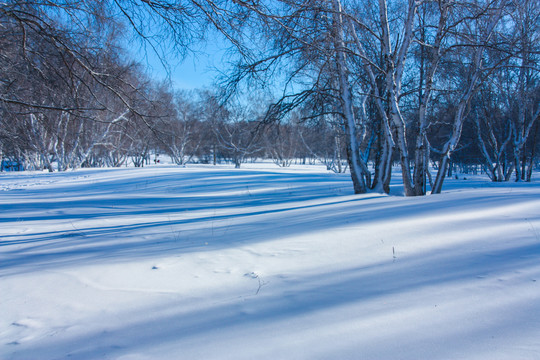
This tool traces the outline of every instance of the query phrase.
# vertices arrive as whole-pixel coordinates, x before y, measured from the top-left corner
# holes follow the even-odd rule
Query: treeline
[[[271,158],[278,166],[288,167],[295,161],[314,164],[325,163],[328,169],[344,173],[347,167],[343,135],[338,124],[328,121],[317,123],[306,122],[297,114],[287,122],[264,123],[267,104],[245,105],[222,105],[216,95],[207,90],[195,91],[173,91],[166,87],[148,81],[138,84],[139,88],[123,93],[121,98],[100,90],[95,92],[104,96],[95,102],[97,108],[90,108],[90,103],[85,103],[87,108],[59,109],[33,105],[29,108],[15,103],[6,108],[1,134],[3,170],[35,170],[62,171],[84,167],[112,167],[129,166],[142,167],[155,161],[157,155],[165,155],[178,165],[190,163],[223,164],[229,163],[239,167],[245,162]],[[129,76],[130,81],[145,77],[136,67],[125,67],[123,76]],[[78,105],[83,104],[82,95],[87,89],[78,90]]]
[[[82,167],[134,165],[143,166],[154,153],[168,154],[176,164],[230,162],[238,166],[249,159],[272,159],[282,167],[294,161],[322,162],[335,171],[350,171],[355,192],[378,191],[388,192],[394,164],[400,166],[406,195],[421,195],[441,192],[444,180],[454,165],[485,171],[493,181],[530,180],[534,167],[538,166],[540,113],[540,4],[534,0],[512,1],[419,1],[407,0],[385,1],[305,0],[255,1],[86,1],[11,1],[0,3],[0,156],[4,165],[36,169],[63,170]],[[143,67],[131,61],[123,48],[137,39],[151,51],[164,51],[164,44],[171,44],[179,58],[197,41],[219,35],[230,44],[228,73],[215,88],[184,93],[146,78]]]

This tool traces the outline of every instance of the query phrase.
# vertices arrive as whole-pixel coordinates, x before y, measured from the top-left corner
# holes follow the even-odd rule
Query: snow
[[[402,198],[399,185],[393,184],[391,196],[378,194],[353,195],[349,175],[328,173],[323,167],[303,166],[281,169],[265,164],[250,164],[242,170],[224,166],[189,166],[182,168],[165,165],[136,169],[95,169],[61,173],[0,173],[0,359],[507,359],[540,359],[540,182],[494,184],[479,176],[447,180],[444,194],[417,198]]]

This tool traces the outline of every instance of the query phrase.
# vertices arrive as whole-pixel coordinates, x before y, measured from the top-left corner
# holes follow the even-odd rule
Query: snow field
[[[142,169],[102,169],[50,174],[44,173],[0,173],[0,359],[455,359],[535,359],[540,357],[540,184],[490,184],[486,179],[448,180],[446,193],[416,199],[376,194],[353,195],[348,175],[332,174],[314,166],[279,169],[254,165],[246,169],[197,166],[181,168],[160,165]],[[391,193],[400,194],[396,184]]]

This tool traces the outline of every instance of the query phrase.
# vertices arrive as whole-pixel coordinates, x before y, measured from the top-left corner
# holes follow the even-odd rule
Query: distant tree
[[[260,153],[264,146],[260,143],[261,129],[259,122],[261,116],[252,110],[238,104],[234,105],[229,105],[226,111],[220,113],[227,116],[214,119],[213,128],[221,154],[225,157],[231,159],[236,168],[240,168],[241,164],[250,156]]]

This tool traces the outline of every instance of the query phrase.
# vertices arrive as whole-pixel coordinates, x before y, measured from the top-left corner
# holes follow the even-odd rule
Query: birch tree
[[[497,25],[501,19],[503,14],[503,5],[495,7],[481,8],[483,7],[473,6],[463,15],[471,17],[474,21],[461,27],[456,44],[459,45],[458,60],[461,64],[466,64],[465,73],[465,77],[461,79],[460,87],[458,87],[459,98],[452,121],[452,129],[440,152],[440,156],[436,178],[433,185],[432,193],[440,193],[442,190],[442,185],[447,174],[450,160],[452,154],[457,147],[462,132],[463,126],[468,114],[470,102],[480,87],[483,78],[489,70],[493,69],[494,64],[487,64],[485,60],[486,49],[489,44]]]
[[[516,9],[514,18],[518,40],[517,44],[519,51],[517,58],[518,75],[514,100],[514,105],[517,110],[517,115],[516,120],[513,124],[513,138],[514,154],[515,176],[516,181],[526,180],[527,170],[527,163],[523,153],[525,145],[535,124],[539,121],[540,113],[540,98],[538,89],[540,86],[540,74],[539,59],[540,49],[539,45],[540,37],[540,5],[534,1],[527,0],[525,1],[516,3]]]

